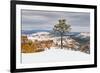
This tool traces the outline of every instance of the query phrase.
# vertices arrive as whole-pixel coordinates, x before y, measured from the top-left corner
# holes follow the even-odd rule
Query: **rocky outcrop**
[[[85,53],[90,54],[90,44],[88,43],[86,44],[85,44],[80,47],[80,51]]]
[[[32,40],[28,40],[26,36],[23,36],[21,42],[22,40],[21,45],[21,52],[24,53],[31,53],[44,51],[46,47],[47,48],[50,49],[51,46],[52,48],[53,44],[53,40],[40,41],[36,40],[33,42]]]

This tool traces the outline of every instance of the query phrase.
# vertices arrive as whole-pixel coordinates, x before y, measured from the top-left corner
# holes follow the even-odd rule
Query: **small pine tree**
[[[70,26],[71,27],[68,23],[67,24],[65,19],[60,19],[58,24],[54,25],[54,28],[53,29],[55,33],[56,33],[56,32],[60,34],[61,38],[61,50],[63,47],[63,42],[62,44],[63,40],[63,37],[65,33],[70,31],[71,30]]]

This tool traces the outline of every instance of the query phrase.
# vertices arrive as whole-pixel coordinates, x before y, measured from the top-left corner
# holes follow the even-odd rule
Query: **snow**
[[[90,37],[90,33],[88,32],[82,32],[75,37],[78,37],[85,38]]]
[[[88,32],[84,32],[79,34],[87,37],[91,36],[90,35],[90,33]]]
[[[36,36],[46,35],[49,35],[51,33],[47,32],[37,32],[31,35]]]
[[[73,62],[78,61],[89,61],[90,59],[90,55],[88,54],[77,51],[75,51],[64,49],[57,49],[51,48],[53,49],[46,49],[45,51],[36,53],[26,53],[28,54],[22,53],[22,63],[25,64],[38,63],[54,62],[61,62],[66,61],[70,62],[73,61],[71,62],[75,61]]]
[[[28,39],[33,41],[34,43],[34,40],[43,41],[44,40],[48,40],[53,39],[48,35],[51,33],[47,32],[38,32],[36,33],[30,35],[32,36],[28,36]]]

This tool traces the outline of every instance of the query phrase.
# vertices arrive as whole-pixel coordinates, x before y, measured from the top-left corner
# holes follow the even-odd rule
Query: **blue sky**
[[[70,30],[73,32],[89,32],[90,30],[90,14],[85,12],[86,13],[80,12],[68,12],[54,11],[42,11],[36,10],[38,11],[34,10],[21,10],[22,20],[21,18],[22,24],[22,30],[52,30],[54,25],[57,24],[59,19],[64,19],[62,18],[66,19],[66,23],[69,23],[70,24],[72,29]]]

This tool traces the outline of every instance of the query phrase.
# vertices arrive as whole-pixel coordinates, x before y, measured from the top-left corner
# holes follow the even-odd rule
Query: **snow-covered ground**
[[[34,53],[26,53],[28,54],[22,53],[22,63],[25,64],[38,63],[42,63],[55,62],[64,62],[62,61],[66,62],[64,61],[68,62],[66,61],[70,62],[73,61],[71,62],[75,61],[73,62],[78,61],[89,61],[90,59],[90,55],[88,54],[77,51],[75,51],[64,49],[55,49],[53,48],[49,50],[50,49],[48,49],[42,52]]]
[[[45,51],[36,53],[22,53],[21,57],[22,55],[22,63],[27,64],[35,63],[39,63],[54,62],[60,62],[67,61],[65,62],[69,61],[67,62],[74,61],[89,61],[90,59],[90,55],[79,51],[75,51],[64,49],[57,49],[54,48],[50,49],[45,49]],[[58,43],[58,45],[61,44],[60,40],[58,39],[62,38],[58,36],[52,37],[51,37],[49,32],[38,32],[33,34],[29,36],[28,35],[28,39],[33,41],[34,42],[36,40],[40,41],[49,40],[53,40],[54,43]],[[85,37],[85,39],[88,35],[89,37],[89,33],[81,33],[76,36],[78,37]],[[71,38],[70,39],[66,36],[62,37],[66,39],[62,42],[66,44],[64,41],[67,41],[67,43],[71,43],[69,42],[75,40]]]

